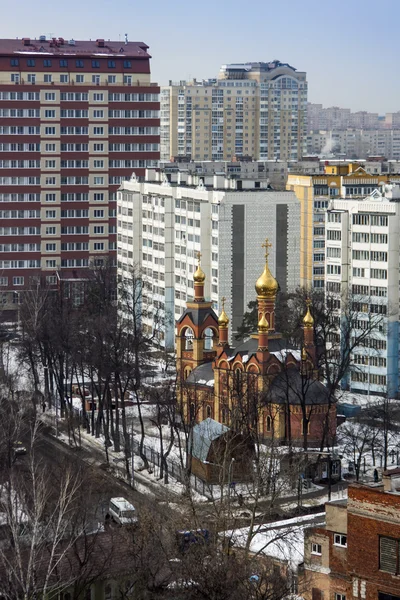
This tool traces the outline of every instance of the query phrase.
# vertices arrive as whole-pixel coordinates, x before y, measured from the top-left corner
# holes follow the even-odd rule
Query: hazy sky
[[[1,0],[0,38],[37,37],[42,34],[79,39],[122,39],[127,32],[130,41],[146,41],[152,55],[152,80],[164,84],[171,80],[216,77],[221,64],[235,62],[280,60],[308,73],[309,100],[329,106],[336,105],[354,110],[367,110],[382,113],[400,110],[400,82],[397,44],[399,36],[400,0],[337,0],[331,3],[324,0],[228,0],[202,0],[198,1],[168,0],[70,0],[62,2],[43,0]]]

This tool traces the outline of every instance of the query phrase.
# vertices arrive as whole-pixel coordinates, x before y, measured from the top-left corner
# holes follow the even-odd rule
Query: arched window
[[[191,351],[193,348],[194,331],[190,328],[186,328],[184,335],[185,342],[184,346],[186,351]]]
[[[190,405],[190,421],[194,421],[195,419],[196,412],[195,409],[195,405],[196,404],[192,403]]]
[[[211,406],[207,405],[206,408],[206,418],[212,418],[212,410]]]
[[[236,368],[234,372],[234,388],[237,393],[239,393],[241,392],[242,372],[240,368]]]
[[[204,350],[206,351],[210,351],[213,349],[214,341],[214,332],[211,328],[207,328],[204,332],[203,334],[204,346]]]
[[[228,421],[228,409],[226,407],[222,407],[221,413],[221,417],[222,423],[226,424]]]
[[[184,370],[184,379],[186,380],[189,376],[192,370],[190,366],[186,366]]]
[[[301,422],[301,435],[304,435],[304,419],[302,419]],[[310,434],[310,424],[311,426],[310,418],[307,423],[307,434]]]
[[[271,432],[272,430],[272,421],[271,416],[268,415],[266,419],[266,430],[267,432]]]

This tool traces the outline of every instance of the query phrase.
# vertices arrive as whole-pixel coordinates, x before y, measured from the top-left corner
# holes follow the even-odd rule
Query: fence
[[[188,482],[188,475],[186,470],[178,463],[169,458],[166,459],[169,476],[175,479],[186,486]],[[211,500],[214,498],[213,491],[213,486],[206,483],[193,474],[190,474],[190,481],[192,488],[200,494]],[[160,469],[162,460],[161,454],[153,448],[143,444],[142,452],[149,462],[150,463]],[[134,454],[139,455],[140,443],[134,439],[132,441],[132,450]]]

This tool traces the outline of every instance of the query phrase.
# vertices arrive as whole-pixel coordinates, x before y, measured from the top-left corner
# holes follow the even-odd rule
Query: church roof
[[[199,326],[204,323],[208,316],[211,316],[215,321],[218,325],[218,318],[214,310],[208,307],[200,307],[195,309],[187,308],[176,323],[180,324],[187,315],[191,321],[194,325]]]
[[[214,374],[213,369],[212,362],[207,362],[195,368],[186,379],[186,383],[201,385],[206,385],[212,387],[214,386]]]
[[[284,355],[290,351],[299,352],[296,347],[283,338],[273,338],[268,340],[268,348],[269,352],[273,354],[277,353]],[[233,355],[239,354],[244,355],[251,355],[257,353],[258,343],[258,337],[252,337],[242,342],[236,348],[232,348],[230,353]],[[277,356],[278,360],[281,356]],[[284,352],[286,349],[286,353]]]
[[[274,378],[269,388],[269,393],[273,402],[280,403],[289,403],[293,405],[299,404],[305,402],[306,405],[316,405],[327,404],[333,401],[332,395],[323,383],[308,376],[303,376],[297,368],[289,368],[277,374]]]
[[[208,418],[193,427],[192,434],[191,455],[204,463],[207,459],[212,442],[220,437],[224,434],[229,431],[228,427],[210,418]]]

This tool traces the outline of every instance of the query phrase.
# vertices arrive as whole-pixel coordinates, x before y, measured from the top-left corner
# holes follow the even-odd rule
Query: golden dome
[[[269,324],[266,318],[264,313],[263,313],[258,323],[258,331],[261,332],[267,332],[269,328]]]
[[[225,298],[222,298],[222,309],[221,313],[218,318],[218,323],[220,327],[227,327],[229,323],[229,319],[225,311]]]
[[[269,268],[268,261],[268,254],[269,256],[268,248],[272,246],[267,240],[263,245],[266,249],[265,257],[266,261],[263,273],[261,275],[258,279],[255,286],[256,291],[258,296],[262,298],[272,298],[276,296],[278,289],[278,283],[271,273]]]
[[[201,268],[200,263],[201,254],[199,251],[197,254],[198,264],[197,268],[193,276],[194,282],[197,283],[204,283],[206,277],[205,274]]]
[[[311,301],[309,300],[307,300],[307,310],[306,314],[303,319],[303,323],[304,327],[309,328],[313,327],[314,323],[314,319],[311,314],[310,309]]]

